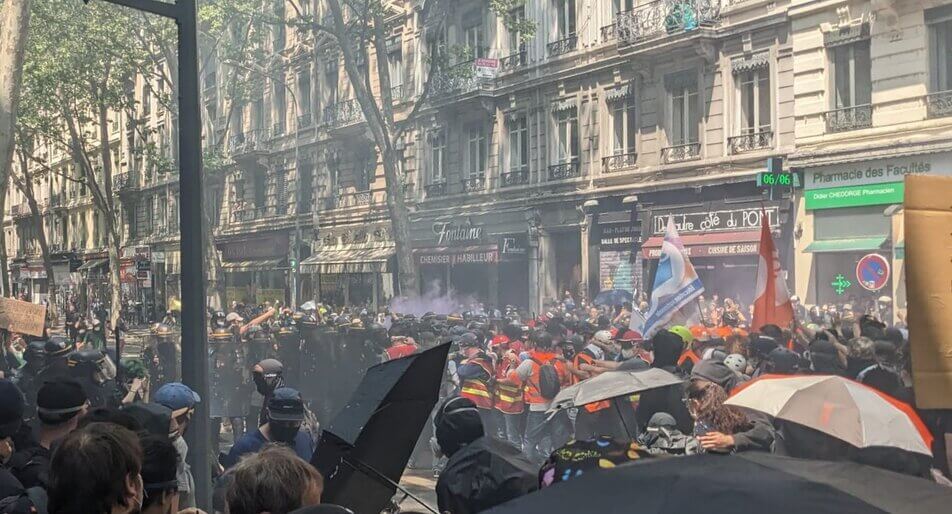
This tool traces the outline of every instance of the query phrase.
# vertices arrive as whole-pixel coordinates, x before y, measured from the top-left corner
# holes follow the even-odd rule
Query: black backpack
[[[543,363],[535,359],[532,359],[540,366],[539,387],[540,393],[543,398],[547,400],[552,400],[557,396],[561,389],[561,382],[557,371],[554,365],[550,361]]]

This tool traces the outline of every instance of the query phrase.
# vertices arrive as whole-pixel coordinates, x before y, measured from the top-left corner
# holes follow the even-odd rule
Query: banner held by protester
[[[26,334],[39,337],[43,335],[46,313],[46,306],[18,300],[10,298],[0,298],[0,327],[11,332]]]

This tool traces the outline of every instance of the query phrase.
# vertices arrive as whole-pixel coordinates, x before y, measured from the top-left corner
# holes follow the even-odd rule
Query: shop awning
[[[340,274],[347,273],[386,273],[388,269],[387,263],[396,250],[393,246],[383,246],[381,247],[349,247],[321,250],[301,262],[300,269],[302,273]]]
[[[726,257],[757,254],[759,249],[760,230],[747,230],[745,231],[711,232],[704,234],[687,234],[681,236],[681,240],[689,257]],[[648,239],[642,246],[643,257],[654,259],[659,257],[663,240],[663,236],[656,236]]]
[[[86,262],[79,267],[76,271],[84,272],[99,268],[104,266],[108,264],[108,259],[94,259]]]
[[[263,260],[235,261],[233,262],[222,262],[222,268],[227,272],[245,272],[269,270],[279,270],[288,268],[285,259],[265,259]]]
[[[864,238],[857,238],[822,240],[817,240],[808,245],[804,250],[805,252],[816,253],[831,253],[840,252],[867,251],[880,249],[886,241],[887,237],[868,237]]]

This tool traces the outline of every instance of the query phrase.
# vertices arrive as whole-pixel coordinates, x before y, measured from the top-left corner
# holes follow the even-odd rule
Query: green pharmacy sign
[[[843,274],[837,274],[835,278],[831,285],[837,295],[843,295],[845,292],[852,284],[849,280],[847,280]]]

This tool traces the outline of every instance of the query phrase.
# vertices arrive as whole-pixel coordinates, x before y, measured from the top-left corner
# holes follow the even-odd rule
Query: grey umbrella
[[[553,400],[551,410],[576,407],[621,396],[630,395],[653,389],[680,384],[684,381],[674,374],[659,368],[649,368],[641,371],[609,371],[595,377],[584,380],[576,384],[561,390]]]

